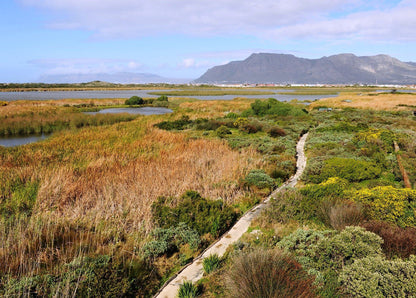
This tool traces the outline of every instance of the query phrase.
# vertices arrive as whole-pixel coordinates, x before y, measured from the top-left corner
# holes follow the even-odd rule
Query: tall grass
[[[34,180],[37,184],[37,196],[30,213],[17,212],[15,217],[0,221],[0,272],[18,277],[46,272],[53,274],[62,270],[61,265],[71,262],[76,257],[93,254],[121,255],[126,261],[130,258],[140,258],[140,248],[146,240],[146,236],[153,227],[150,206],[158,196],[179,196],[191,188],[207,198],[222,198],[226,204],[234,204],[245,196],[245,191],[238,187],[238,179],[262,163],[259,154],[250,149],[239,152],[231,150],[225,142],[220,140],[189,139],[186,135],[159,130],[153,127],[154,123],[160,121],[161,116],[139,117],[132,122],[60,132],[44,142],[15,148],[0,148],[0,203],[9,202],[17,195],[20,185],[29,185]]]

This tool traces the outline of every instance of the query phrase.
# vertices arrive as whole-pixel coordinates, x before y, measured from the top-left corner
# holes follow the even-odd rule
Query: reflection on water
[[[85,112],[85,114],[93,115],[98,114],[105,114],[126,113],[132,114],[151,115],[161,115],[174,112],[171,109],[159,107],[144,107],[140,108],[115,108],[105,109],[95,112]]]
[[[9,147],[13,147],[27,144],[37,142],[41,140],[45,139],[51,135],[48,134],[43,134],[41,135],[18,136],[8,136],[0,137],[0,146]]]

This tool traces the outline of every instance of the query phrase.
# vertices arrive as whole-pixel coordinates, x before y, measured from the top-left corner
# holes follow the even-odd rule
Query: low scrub
[[[233,259],[227,277],[227,284],[231,297],[299,297],[316,297],[312,283],[313,279],[303,270],[301,265],[291,257],[276,250],[259,250],[254,252],[240,254]]]
[[[192,229],[196,230],[201,235],[209,233],[216,237],[224,233],[236,220],[238,215],[231,206],[224,206],[223,201],[219,200],[212,201],[204,198],[194,191],[187,191],[174,205],[175,198],[159,197],[157,201],[152,206],[153,219],[158,226],[166,229],[177,225],[182,222],[186,224]]]

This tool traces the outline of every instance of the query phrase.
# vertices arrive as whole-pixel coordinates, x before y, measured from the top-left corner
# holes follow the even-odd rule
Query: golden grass
[[[214,199],[221,198],[229,205],[238,202],[248,194],[238,187],[238,180],[253,168],[261,167],[263,162],[261,156],[253,150],[232,151],[223,140],[193,139],[182,133],[167,132],[156,128],[152,125],[174,115],[140,117],[130,122],[58,132],[46,141],[15,148],[0,148],[0,198],[5,199],[9,196],[7,185],[16,181],[39,181],[39,190],[31,219],[17,219],[11,222],[0,220],[0,264],[1,272],[21,276],[28,273],[35,274],[45,270],[51,273],[61,264],[68,262],[81,254],[111,254],[116,250],[137,256],[148,232],[152,229],[151,204],[158,196],[179,196],[190,189],[200,192],[202,196]],[[203,115],[217,115],[233,107],[232,102],[221,108],[222,103],[206,102],[196,102],[187,108],[206,109]],[[34,106],[21,103],[11,106],[10,113],[28,112]],[[53,109],[53,104],[47,108]]]
[[[185,102],[180,104],[180,107],[185,110],[189,109],[193,111],[196,118],[201,117],[213,117],[224,116],[230,112],[240,112],[249,108],[251,103],[254,102],[254,99],[237,98],[233,100],[225,100],[221,101],[217,100],[213,101],[201,101]]]
[[[357,108],[379,110],[408,110],[410,107],[401,106],[399,105],[416,106],[416,95],[408,94],[389,94],[369,95],[372,93],[365,93],[361,94],[353,93],[341,93],[338,97],[321,99],[315,102],[311,103],[310,107],[323,106],[338,108],[344,108],[348,107]],[[350,101],[352,102],[345,102]]]

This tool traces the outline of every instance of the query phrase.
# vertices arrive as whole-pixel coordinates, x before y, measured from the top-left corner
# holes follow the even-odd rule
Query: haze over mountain
[[[216,66],[210,69],[198,79],[193,82],[198,83],[226,83],[230,84],[249,83],[270,83],[293,84],[353,84],[357,83],[366,84],[412,84],[416,83],[416,63],[410,62],[403,62],[387,55],[365,56],[356,56],[353,54],[342,54],[325,57],[318,59],[312,59],[300,58],[293,55],[285,54],[256,53],[251,55],[246,59],[242,61],[234,61],[224,65]]]
[[[190,81],[190,79],[166,78],[158,75],[145,73],[119,72],[117,73],[107,73],[71,74],[45,75],[39,77],[38,82],[47,83],[80,83],[94,81],[102,81],[114,83],[129,84],[165,83],[169,83],[176,84],[186,83]]]

